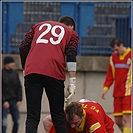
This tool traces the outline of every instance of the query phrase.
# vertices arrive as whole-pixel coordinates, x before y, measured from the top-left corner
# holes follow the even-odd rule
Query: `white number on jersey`
[[[65,32],[64,28],[61,26],[57,25],[52,27],[50,24],[46,23],[44,24],[43,24],[39,27],[39,31],[41,31],[45,25],[46,26],[47,26],[46,30],[43,31],[39,36],[36,41],[37,45],[39,43],[49,44],[48,43],[50,40],[51,44],[56,45],[60,43],[64,36]],[[55,38],[56,36],[57,38],[56,42],[53,38],[53,37],[47,38],[45,38],[45,35],[49,33],[50,31],[51,33]],[[55,32],[58,27],[60,29],[60,33],[58,34]]]

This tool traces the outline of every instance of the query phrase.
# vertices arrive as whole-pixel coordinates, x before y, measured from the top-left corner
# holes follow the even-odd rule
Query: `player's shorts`
[[[131,114],[132,113],[131,108],[131,96],[126,96],[122,97],[115,97],[114,100],[114,111],[113,115],[116,116],[122,116],[124,114]]]

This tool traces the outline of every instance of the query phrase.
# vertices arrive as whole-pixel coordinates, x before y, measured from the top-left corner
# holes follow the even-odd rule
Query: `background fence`
[[[101,2],[14,2],[3,2],[2,5],[2,53],[19,53],[19,47],[20,43],[23,39],[26,32],[30,29],[32,25],[36,24],[37,22],[49,20],[57,20],[61,16],[68,15],[74,18],[77,25],[76,29],[80,37],[80,44],[78,54],[81,55],[89,55],[93,54],[97,55],[110,55],[112,51],[111,50],[108,45],[114,37],[119,37],[124,43],[126,47],[131,47],[131,2],[122,3],[106,2],[107,3]]]

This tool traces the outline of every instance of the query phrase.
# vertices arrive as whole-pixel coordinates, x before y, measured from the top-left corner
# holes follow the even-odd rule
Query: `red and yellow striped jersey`
[[[114,129],[113,127],[114,123],[112,119],[108,116],[106,114],[103,109],[101,105],[94,101],[89,100],[85,99],[82,99],[79,101],[80,105],[81,103],[83,108],[84,114],[84,116],[80,125],[78,128],[71,128],[70,124],[67,121],[67,125],[68,131],[70,133],[114,133]],[[55,131],[54,126],[52,126],[49,132],[50,133],[55,133]]]
[[[110,62],[106,76],[106,78],[104,84],[104,90],[108,90],[113,83],[114,81],[114,89],[113,96],[116,97],[127,96],[131,95],[132,79],[132,67],[131,52],[132,52],[130,48],[127,48],[125,53],[123,55],[119,55],[115,53],[112,54],[110,58]]]

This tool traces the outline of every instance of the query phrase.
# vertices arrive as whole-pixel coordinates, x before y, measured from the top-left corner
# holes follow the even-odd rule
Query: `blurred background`
[[[57,21],[59,17],[64,16],[71,16],[76,22],[76,31],[78,32],[80,39],[80,44],[78,49],[77,64],[77,87],[76,94],[74,98],[74,102],[82,98],[91,99],[96,101],[100,103],[103,107],[108,115],[113,119],[114,119],[112,115],[113,109],[113,99],[112,97],[113,85],[110,89],[107,95],[105,100],[101,100],[101,95],[103,87],[103,83],[105,78],[110,56],[112,52],[109,46],[110,41],[115,37],[119,37],[124,43],[126,47],[131,47],[131,2],[2,2],[2,57],[3,58],[8,55],[10,55],[14,57],[16,65],[16,69],[18,69],[21,82],[23,86],[23,98],[22,105],[20,108],[21,118],[21,122],[20,126],[19,133],[23,133],[25,128],[26,106],[24,86],[23,77],[23,71],[21,67],[19,55],[19,47],[21,42],[24,38],[25,33],[29,31],[32,26],[38,22],[50,20]],[[41,120],[39,126],[39,133],[45,133],[42,125],[42,121],[45,116],[49,114],[49,108],[48,101],[44,91],[44,95],[42,101],[42,113]],[[9,114],[8,119],[8,126],[7,133],[11,133],[12,123],[11,117]],[[118,128],[115,124],[115,133],[120,133]],[[66,73],[66,79],[65,84],[67,88],[67,84],[68,86],[67,71]]]

